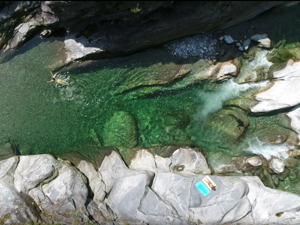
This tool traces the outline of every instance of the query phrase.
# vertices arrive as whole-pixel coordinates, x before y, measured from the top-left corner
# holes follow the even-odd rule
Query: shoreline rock
[[[298,224],[300,220],[298,213],[300,206],[300,196],[265,187],[258,177],[248,176],[237,177],[221,176],[209,176],[217,185],[216,190],[205,196],[196,188],[196,184],[204,178],[209,172],[206,161],[200,151],[185,147],[179,147],[170,157],[166,158],[159,156],[144,149],[139,150],[128,168],[115,150],[105,157],[100,167],[95,169],[93,165],[85,160],[81,160],[75,167],[65,160],[57,159],[50,155],[14,156],[0,162],[1,173],[0,184],[3,195],[0,199],[0,218],[7,223],[25,223],[29,221],[36,223],[60,223],[69,224],[74,223],[83,224],[87,223],[100,224],[104,223],[109,224],[117,223],[160,224],[216,224],[236,223],[247,224],[279,223],[292,224]],[[166,170],[157,163],[163,159],[168,161]],[[152,164],[144,166],[150,156]],[[184,170],[173,170],[179,166],[183,166]],[[277,212],[283,216],[278,217]],[[91,193],[87,190],[91,188]]]

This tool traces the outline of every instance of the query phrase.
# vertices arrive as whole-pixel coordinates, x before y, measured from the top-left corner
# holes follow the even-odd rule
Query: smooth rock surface
[[[260,102],[250,109],[253,112],[269,112],[274,110],[286,108],[295,106],[300,103],[300,98],[298,98],[300,91],[299,87],[300,81],[300,62],[294,62],[291,58],[287,64],[285,68],[279,71],[273,73],[274,78],[278,78],[273,82],[274,84],[269,89],[256,95],[256,99]]]
[[[14,178],[14,184],[16,188],[19,192],[27,193],[33,188],[34,188],[40,183],[45,180],[49,177],[55,172],[55,168],[56,160],[50,155],[45,154],[45,155],[24,156],[20,156],[19,164],[18,165],[15,171]]]
[[[272,157],[270,161],[269,162],[269,168],[273,170],[274,172],[278,174],[283,172],[285,167],[284,161],[281,159]]]

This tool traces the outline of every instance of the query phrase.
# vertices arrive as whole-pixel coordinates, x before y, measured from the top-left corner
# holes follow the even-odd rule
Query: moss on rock
[[[135,147],[137,144],[137,129],[135,119],[129,113],[122,111],[117,111],[119,112],[115,112],[113,116],[106,123],[104,127],[104,132],[103,137],[105,146],[121,147],[130,148]]]

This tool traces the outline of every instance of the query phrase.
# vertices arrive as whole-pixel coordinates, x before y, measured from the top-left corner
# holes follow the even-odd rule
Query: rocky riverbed
[[[218,187],[206,196],[196,188],[196,184],[212,172],[200,150],[182,146],[170,148],[171,157],[165,157],[158,155],[160,149],[138,149],[128,168],[115,148],[108,151],[102,162],[94,163],[81,157],[72,156],[70,161],[49,155],[15,156],[0,161],[1,174],[0,181],[2,195],[0,199],[0,219],[3,224],[22,223],[33,223],[92,224],[94,223],[105,224],[220,224],[228,223],[235,224],[264,224],[268,223],[285,224],[299,224],[300,218],[299,211],[300,205],[299,196],[265,187],[258,177],[250,176],[209,176]],[[250,172],[253,168],[262,166],[261,158],[255,157],[245,159],[245,165]],[[270,160],[270,168],[277,173],[276,169],[279,164]]]

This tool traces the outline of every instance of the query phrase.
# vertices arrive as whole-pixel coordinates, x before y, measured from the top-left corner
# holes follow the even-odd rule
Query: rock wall
[[[6,51],[20,48],[26,42],[36,36],[41,38],[56,37],[64,37],[67,46],[71,45],[70,49],[81,49],[81,54],[71,60],[86,58],[102,58],[118,56],[135,52],[142,49],[153,47],[178,38],[211,30],[217,28],[226,28],[248,20],[270,9],[288,6],[291,2],[278,1],[268,2],[263,1],[257,2],[244,2],[240,1],[218,2],[203,1],[199,2],[176,2],[156,1],[152,2],[106,1],[100,2],[90,1],[86,2],[80,1],[73,2],[63,1],[17,1],[13,2],[2,2],[0,6],[0,49]]]
[[[0,198],[0,217],[3,224],[34,222],[41,223],[84,224],[88,222],[96,224],[223,224],[227,223],[238,224],[264,224],[268,223],[287,224],[299,224],[300,220],[299,210],[300,206],[299,196],[276,190],[266,188],[258,178],[253,176],[243,177],[209,176],[216,185],[216,190],[205,196],[196,188],[196,184],[212,172],[203,155],[198,150],[187,147],[178,147],[169,158],[159,156],[148,149],[140,149],[132,160],[128,168],[116,151],[112,151],[103,161],[99,167],[85,160],[79,160],[76,167],[66,160],[57,159],[50,155],[16,156],[0,161],[0,184],[2,194]],[[257,167],[257,159],[252,158],[248,161]]]

